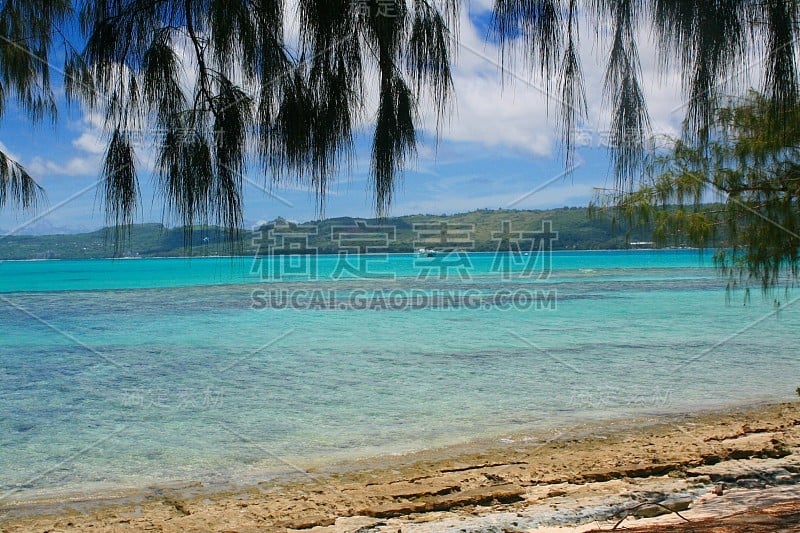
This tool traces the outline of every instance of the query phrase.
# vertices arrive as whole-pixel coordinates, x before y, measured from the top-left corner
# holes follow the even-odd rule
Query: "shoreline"
[[[714,474],[702,469],[741,468],[741,461],[797,462],[797,469],[784,479],[785,488],[798,488],[800,472],[800,402],[751,405],[633,419],[620,419],[573,426],[546,436],[521,435],[502,439],[484,440],[415,452],[322,464],[253,485],[221,488],[178,482],[142,491],[109,490],[97,495],[0,504],[0,531],[19,531],[70,528],[106,531],[148,528],[161,531],[228,529],[240,531],[317,528],[321,531],[354,531],[363,527],[413,527],[440,522],[444,529],[448,521],[505,520],[504,515],[518,515],[516,522],[526,522],[528,528],[561,523],[575,525],[636,502],[637,492],[699,501],[714,488]]]
[[[0,521],[4,509],[11,507],[28,507],[45,509],[69,503],[92,505],[94,502],[145,499],[164,491],[179,491],[185,489],[190,493],[198,492],[213,496],[245,490],[261,483],[290,482],[303,479],[308,471],[328,475],[377,469],[388,466],[404,466],[424,460],[430,462],[443,462],[454,458],[482,452],[500,452],[512,446],[535,446],[548,443],[592,438],[605,439],[607,434],[643,430],[658,425],[679,423],[689,417],[713,416],[765,408],[793,402],[787,398],[760,399],[760,400],[698,405],[689,412],[685,407],[628,415],[616,413],[600,418],[591,415],[562,419],[558,424],[547,427],[533,425],[489,432],[476,438],[441,441],[441,437],[434,442],[419,445],[406,443],[400,447],[379,446],[358,451],[342,451],[333,455],[277,459],[282,466],[240,472],[228,481],[213,482],[202,475],[160,480],[138,484],[112,483],[100,483],[42,489],[14,500],[15,489],[0,492]]]

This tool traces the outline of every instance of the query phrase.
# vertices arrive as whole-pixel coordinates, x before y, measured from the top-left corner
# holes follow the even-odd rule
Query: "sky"
[[[440,129],[438,142],[434,142],[435,116],[421,109],[426,138],[398,184],[389,215],[448,214],[481,209],[537,209],[588,205],[596,188],[614,184],[605,142],[609,109],[601,94],[606,50],[584,27],[581,37],[581,53],[589,110],[588,121],[579,125],[573,172],[565,172],[564,152],[557,126],[558,99],[520,62],[502,75],[499,49],[488,34],[491,0],[473,0],[463,7],[454,70],[455,99],[452,113]],[[34,124],[19,110],[10,105],[0,121],[0,149],[24,165],[45,189],[47,201],[34,212],[21,212],[6,206],[0,213],[0,234],[39,234],[90,231],[107,225],[98,180],[106,140],[98,117],[74,104],[69,107],[60,96],[57,123]],[[319,218],[315,196],[305,188],[291,184],[269,188],[270,177],[254,167],[245,177],[244,219],[246,228],[277,217],[300,222]],[[657,72],[655,48],[645,33],[639,41],[643,81],[653,130],[655,134],[678,135],[683,114],[683,101],[678,74]],[[357,137],[353,168],[342,168],[326,198],[325,217],[351,216],[369,218],[375,215],[369,172],[370,141],[367,130]],[[152,188],[152,159],[146,146],[139,150],[141,202],[135,222],[172,222],[163,212],[163,201]],[[52,72],[57,76],[58,64],[54,63]]]

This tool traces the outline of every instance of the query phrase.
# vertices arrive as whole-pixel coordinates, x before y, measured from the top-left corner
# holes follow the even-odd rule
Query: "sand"
[[[305,470],[295,476],[219,493],[209,493],[202,487],[171,487],[117,497],[110,495],[54,502],[0,503],[0,531],[276,531],[301,530],[314,532],[563,531],[611,530],[621,519],[620,528],[653,531],[684,531],[688,523],[695,531],[800,531],[800,401],[694,414],[664,416],[654,420],[622,422],[558,431],[548,435],[530,435]]]

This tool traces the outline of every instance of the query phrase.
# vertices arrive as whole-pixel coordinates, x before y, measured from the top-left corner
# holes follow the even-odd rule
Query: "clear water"
[[[64,493],[151,486],[174,481],[201,481],[207,484],[253,481],[327,461],[408,451],[484,438],[494,438],[613,418],[642,417],[716,406],[791,399],[800,383],[796,337],[800,318],[793,294],[755,295],[747,305],[736,294],[727,306],[723,281],[717,277],[708,255],[685,251],[554,252],[551,275],[527,279],[493,272],[492,254],[470,254],[468,271],[446,279],[417,277],[424,265],[412,255],[377,256],[369,268],[377,277],[330,279],[339,258],[318,257],[317,280],[286,276],[264,283],[250,260],[238,258],[1,262],[0,272],[0,504]],[[357,291],[363,301],[380,302],[383,294],[428,296],[438,291],[476,296],[478,304],[435,306],[423,298],[412,305],[399,299],[381,309],[354,308],[350,295]],[[308,305],[310,296],[280,308],[253,309],[253,291],[272,289],[330,295],[329,306]],[[542,306],[503,305],[495,296],[523,290],[549,295]],[[776,314],[775,298],[783,301]]]

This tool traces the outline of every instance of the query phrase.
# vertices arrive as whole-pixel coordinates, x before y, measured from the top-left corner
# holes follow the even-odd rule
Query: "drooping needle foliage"
[[[416,148],[419,99],[429,95],[437,111],[444,115],[452,92],[450,69],[458,6],[455,0],[378,1],[374,0],[300,0],[290,13],[282,0],[101,0],[84,3],[80,16],[87,43],[81,59],[94,83],[73,86],[83,99],[105,111],[111,136],[104,170],[107,205],[117,223],[129,223],[138,201],[134,151],[138,137],[156,135],[158,185],[168,205],[186,226],[209,219],[231,228],[241,225],[243,177],[250,164],[260,166],[269,180],[296,179],[312,187],[321,203],[332,178],[352,153],[354,132],[369,110],[368,95],[377,94],[377,108],[374,112],[372,163],[376,209],[383,213],[390,204],[397,175]],[[286,26],[286,20],[297,22],[294,35]]]
[[[628,191],[635,188],[649,144],[650,126],[647,104],[642,85],[638,41],[654,39],[661,71],[666,74],[676,69],[680,74],[686,99],[684,125],[686,139],[703,143],[715,118],[715,106],[721,97],[734,92],[741,94],[749,89],[750,80],[763,78],[762,92],[777,106],[792,107],[798,99],[797,44],[800,16],[800,2],[793,0],[719,0],[699,1],[665,0],[495,0],[494,28],[505,50],[523,49],[528,65],[544,80],[561,79],[559,96],[563,129],[568,154],[572,143],[569,132],[585,113],[582,68],[574,57],[578,21],[588,22],[599,43],[598,54],[606,54],[604,92],[610,111],[610,145],[619,189]],[[576,18],[576,10],[585,16]]]
[[[139,146],[150,152],[155,144],[157,185],[169,209],[186,225],[210,220],[235,229],[242,224],[243,177],[250,166],[261,167],[267,186],[274,180],[297,180],[315,190],[321,205],[331,180],[352,155],[354,136],[360,125],[373,123],[372,172],[376,210],[382,213],[389,207],[399,173],[416,150],[420,119],[418,111],[423,98],[428,98],[440,119],[447,115],[452,91],[451,68],[459,8],[457,0],[304,0],[291,4],[278,0],[154,0],[16,1],[3,1],[0,16],[0,97],[13,96],[35,119],[55,112],[48,72],[53,56],[48,49],[55,34],[65,43],[65,84],[67,95],[105,115],[108,144],[102,171],[106,209],[111,221],[120,226],[131,222],[139,201]],[[39,188],[19,164],[5,159],[0,160],[0,206],[8,199],[27,208],[34,203]],[[86,47],[71,47],[60,30],[74,20],[77,16]]]
[[[494,26],[506,50],[522,46],[529,64],[543,79],[560,79],[561,116],[568,157],[573,143],[568,131],[585,113],[582,73],[573,51],[578,20],[588,21],[607,55],[604,95],[610,110],[609,135],[616,187],[601,192],[600,205],[618,208],[628,222],[654,223],[658,242],[674,241],[699,246],[718,245],[717,265],[735,280],[754,279],[769,288],[785,273],[797,277],[800,216],[796,170],[800,164],[800,110],[797,60],[800,3],[795,0],[585,0],[495,0]],[[678,72],[685,97],[683,134],[665,147],[653,145],[647,103],[642,86],[638,41],[653,38],[662,73]],[[713,199],[724,201],[720,210],[701,205]],[[573,16],[578,3],[584,19]],[[750,92],[752,85],[761,83],[757,94]]]
[[[0,118],[5,113],[9,100],[16,103],[35,121],[54,116],[56,111],[55,101],[50,83],[49,58],[54,36],[71,12],[71,2],[67,0],[18,0],[0,2]],[[35,207],[42,195],[42,190],[22,165],[7,154],[0,151],[0,209],[9,204],[29,208]]]
[[[681,140],[674,140],[670,147],[657,153],[648,166],[647,179],[635,190],[623,193],[612,191],[599,199],[606,204],[614,206],[627,222],[654,227],[654,238],[661,243],[687,244],[700,247],[716,246],[715,262],[729,277],[732,285],[756,280],[766,290],[781,281],[791,281],[797,277],[800,263],[800,107],[776,110],[771,99],[752,91],[747,97],[728,100],[726,104],[718,106],[705,143],[695,147]]]

